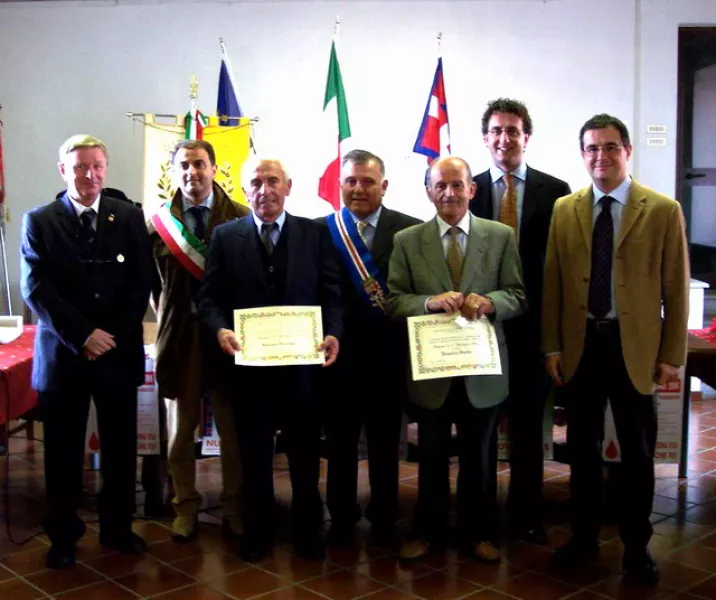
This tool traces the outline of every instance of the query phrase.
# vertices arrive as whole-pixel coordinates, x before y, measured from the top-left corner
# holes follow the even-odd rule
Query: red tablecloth
[[[690,332],[699,337],[713,344],[716,344],[716,318],[714,318],[711,327],[709,328],[697,330],[690,330]]]
[[[23,332],[19,338],[8,344],[0,344],[0,424],[7,423],[9,406],[9,420],[17,418],[37,405],[37,392],[31,388],[31,375],[36,325],[26,325]]]

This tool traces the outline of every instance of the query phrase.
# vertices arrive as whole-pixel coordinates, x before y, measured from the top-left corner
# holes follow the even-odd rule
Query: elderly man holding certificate
[[[280,428],[287,450],[293,495],[293,543],[298,554],[309,559],[322,559],[326,550],[320,532],[323,521],[323,508],[318,487],[320,450],[320,415],[314,390],[315,364],[332,365],[338,354],[343,314],[340,298],[339,269],[327,226],[284,212],[284,203],[292,184],[281,161],[252,159],[244,166],[242,183],[253,214],[217,227],[211,239],[203,283],[197,303],[201,317],[213,331],[222,350],[233,358],[222,368],[230,390],[234,390],[233,406],[244,473],[244,510],[245,532],[241,544],[241,559],[250,562],[258,561],[271,549],[275,516],[273,481],[274,433]]]
[[[389,312],[393,317],[408,318],[410,336],[412,376],[408,389],[412,415],[418,423],[419,487],[412,538],[401,546],[401,559],[418,560],[445,541],[450,500],[449,469],[449,448],[453,422],[457,428],[460,468],[457,485],[457,541],[479,561],[495,563],[501,559],[497,538],[496,474],[490,459],[490,444],[495,443],[498,408],[508,395],[508,364],[502,322],[523,313],[526,301],[515,234],[509,226],[472,216],[467,207],[476,189],[468,164],[458,157],[441,158],[432,165],[426,190],[438,213],[430,222],[397,233],[389,269]]]

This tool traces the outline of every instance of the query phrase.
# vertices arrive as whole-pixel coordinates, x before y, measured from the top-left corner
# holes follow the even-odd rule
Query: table
[[[14,430],[9,431],[6,426],[9,421],[16,419],[37,406],[37,392],[31,388],[31,375],[36,325],[25,325],[19,338],[7,344],[0,345],[0,443],[6,442],[6,437],[24,429],[28,429],[28,437],[31,437],[31,426],[24,424]]]
[[[689,332],[686,370],[684,380],[684,389],[682,423],[682,451],[679,464],[678,477],[683,478],[687,477],[688,449],[688,444],[690,409],[691,377],[696,377],[711,387],[716,388],[716,344],[693,333]]]

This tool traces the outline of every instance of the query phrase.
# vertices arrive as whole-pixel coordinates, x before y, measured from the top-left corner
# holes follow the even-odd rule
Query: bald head
[[[445,157],[439,159],[432,164],[430,171],[430,177],[426,190],[429,197],[435,206],[438,214],[444,221],[451,225],[457,225],[468,211],[470,201],[474,194],[476,187],[473,181],[470,167],[464,159],[457,157]]]

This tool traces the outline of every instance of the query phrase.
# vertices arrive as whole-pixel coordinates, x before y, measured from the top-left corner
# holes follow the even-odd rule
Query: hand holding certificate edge
[[[489,297],[480,295],[475,293],[471,293],[466,296],[460,292],[451,291],[430,297],[426,305],[427,309],[433,312],[441,312],[451,313],[460,311],[466,319],[471,320],[478,319],[484,315],[494,313],[494,305],[492,301]]]
[[[321,367],[327,367],[331,365],[336,361],[339,351],[339,341],[335,336],[327,335],[322,343],[317,349],[325,352],[325,361]]]
[[[217,336],[218,342],[223,352],[233,357],[241,348],[235,335],[234,331],[226,328],[222,328],[217,331]]]

